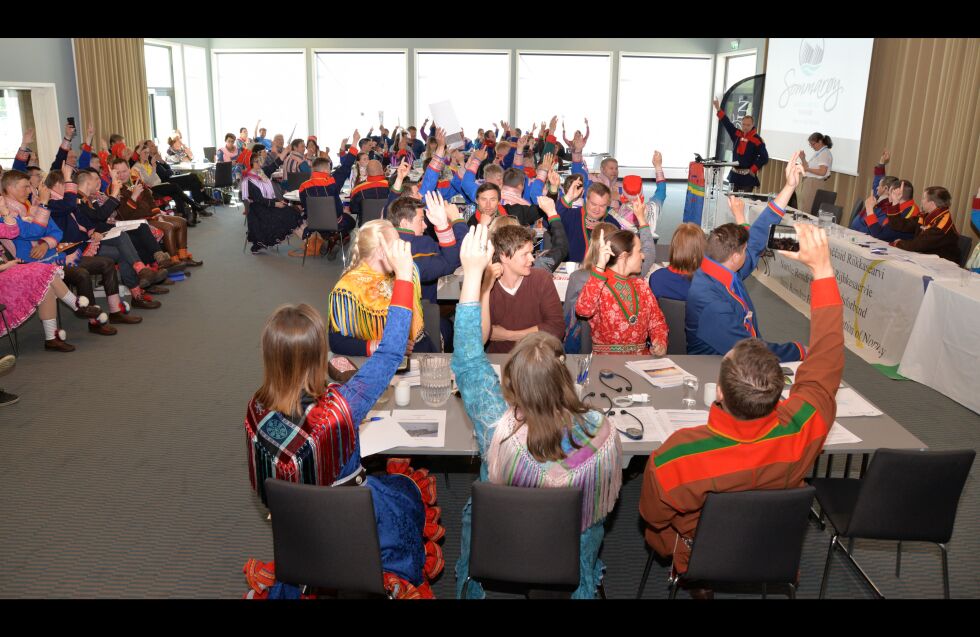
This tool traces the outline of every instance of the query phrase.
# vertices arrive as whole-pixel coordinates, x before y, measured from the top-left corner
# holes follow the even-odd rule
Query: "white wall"
[[[63,122],[67,116],[80,117],[71,38],[0,38],[0,82],[17,82],[54,83],[56,87],[57,102],[60,118]]]

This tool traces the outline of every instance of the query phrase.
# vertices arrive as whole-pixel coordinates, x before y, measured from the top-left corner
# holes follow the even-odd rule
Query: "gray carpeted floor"
[[[0,428],[7,466],[0,521],[0,597],[148,597],[238,598],[247,590],[241,570],[246,558],[272,559],[271,529],[248,484],[242,426],[245,405],[262,377],[258,341],[264,321],[279,304],[303,301],[325,310],[327,296],[340,271],[339,261],[311,260],[303,267],[283,250],[256,257],[242,252],[243,229],[240,209],[224,208],[190,232],[192,252],[206,264],[173,288],[158,311],[138,311],[145,321],[138,326],[120,326],[116,337],[89,335],[83,322],[63,311],[74,354],[43,352],[40,322],[34,317],[20,329],[21,356],[16,370],[0,384],[21,397],[20,403],[0,410]],[[980,441],[980,416],[916,383],[890,381],[849,353],[845,379],[934,449],[977,448]],[[602,556],[607,566],[606,593],[611,598],[633,597],[646,556],[637,514],[640,480],[625,483],[617,510],[610,519]],[[857,556],[888,597],[938,597],[942,594],[938,548],[907,545],[901,579],[894,577],[894,544],[858,541]],[[980,597],[980,492],[971,478],[962,500],[949,554],[953,597]],[[421,457],[416,463],[436,470],[447,535],[444,545],[448,568],[434,588],[440,598],[454,595],[452,568],[459,551],[459,514],[474,477],[466,463],[445,465]],[[807,320],[754,281],[749,286],[767,339],[806,338]],[[811,526],[804,548],[800,596],[816,597],[829,535]],[[848,568],[837,559],[830,580],[830,597],[860,598],[869,596]],[[672,182],[659,233],[667,237],[679,221],[684,185]],[[666,570],[655,565],[644,597],[664,597]]]

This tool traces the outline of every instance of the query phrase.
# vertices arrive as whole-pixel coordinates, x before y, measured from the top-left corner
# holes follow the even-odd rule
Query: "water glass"
[[[682,384],[684,391],[684,396],[682,402],[685,409],[694,409],[697,405],[697,394],[699,387],[699,383],[697,377],[688,375],[683,378]]]
[[[818,223],[819,227],[826,229],[830,228],[831,226],[835,224],[834,217],[833,213],[827,212],[819,212]]]
[[[421,395],[423,400],[428,406],[439,407],[446,403],[451,393],[450,358],[441,356],[424,356],[420,359]]]
[[[704,386],[704,405],[710,408],[717,399],[717,384],[708,382]]]

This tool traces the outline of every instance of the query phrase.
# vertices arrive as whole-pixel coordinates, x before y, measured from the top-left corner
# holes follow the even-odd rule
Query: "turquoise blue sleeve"
[[[466,411],[474,425],[474,429],[481,456],[486,457],[493,434],[493,426],[507,410],[507,405],[503,397],[500,382],[484,351],[481,327],[481,307],[479,302],[458,303],[456,311],[454,345],[452,366]]]

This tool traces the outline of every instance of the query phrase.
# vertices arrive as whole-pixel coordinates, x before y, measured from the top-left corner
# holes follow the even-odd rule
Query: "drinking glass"
[[[423,400],[428,406],[439,407],[446,403],[451,393],[450,357],[434,356],[424,356],[420,359],[421,395]]]
[[[697,394],[699,387],[699,383],[697,377],[691,375],[687,375],[683,379],[684,396],[682,402],[685,409],[694,409],[698,403]]]

